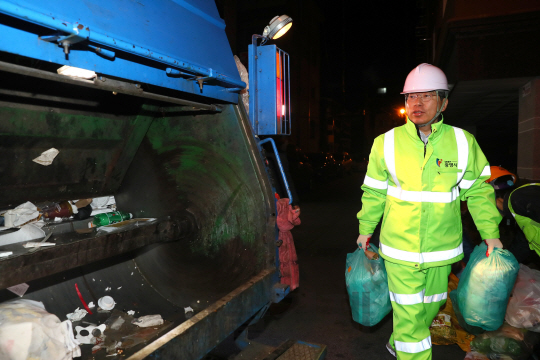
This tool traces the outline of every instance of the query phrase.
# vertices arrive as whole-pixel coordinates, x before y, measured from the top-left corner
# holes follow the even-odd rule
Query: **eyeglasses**
[[[412,94],[406,94],[406,101],[409,102],[413,102],[417,100],[417,99],[421,99],[423,103],[427,103],[431,101],[432,99],[433,98],[437,96],[437,94],[429,93],[416,93]]]

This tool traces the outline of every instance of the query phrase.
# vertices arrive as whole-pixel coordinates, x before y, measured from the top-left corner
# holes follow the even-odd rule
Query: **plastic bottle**
[[[133,215],[130,213],[119,211],[114,211],[114,212],[98,214],[94,215],[93,222],[89,223],[89,227],[99,227],[116,223],[133,218]]]
[[[71,204],[68,200],[63,202],[57,203],[43,210],[43,217],[46,219],[65,218],[70,218],[73,214],[77,214],[78,210],[76,206]]]

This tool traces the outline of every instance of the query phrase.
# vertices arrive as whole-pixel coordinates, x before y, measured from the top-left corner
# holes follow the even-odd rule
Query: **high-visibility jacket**
[[[533,186],[540,187],[540,183],[530,183],[522,186],[512,192],[509,197],[507,205],[509,209],[516,221],[518,225],[523,232],[529,243],[530,248],[540,255],[540,223],[539,223],[528,217],[523,214],[517,214],[514,210],[512,203],[512,195],[517,191],[526,187]],[[536,197],[534,198],[529,198],[528,201],[539,201]]]
[[[434,124],[426,146],[420,138],[416,126],[410,121],[379,136],[374,141],[363,186],[362,208],[358,215],[361,235],[372,234],[384,212],[380,240],[380,255],[389,261],[422,269],[450,264],[463,259],[460,200],[467,201],[469,210],[483,239],[499,238],[498,224],[502,219],[496,207],[493,187],[485,182],[490,176],[490,166],[474,137],[464,130],[444,124],[442,120]]]

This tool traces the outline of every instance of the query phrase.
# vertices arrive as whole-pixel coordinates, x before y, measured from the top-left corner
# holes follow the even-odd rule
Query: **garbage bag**
[[[477,336],[471,343],[471,350],[485,355],[491,359],[495,359],[508,358],[514,360],[523,360],[528,359],[533,352],[534,346],[540,341],[540,334],[528,331],[524,329],[518,329],[505,323],[499,330],[485,333]]]
[[[486,330],[480,327],[467,324],[464,319],[459,308],[459,304],[457,298],[457,290],[452,290],[449,294],[450,299],[453,305],[453,309],[455,313],[459,326],[472,335],[476,335],[484,333]]]
[[[519,268],[518,262],[512,254],[507,250],[495,248],[489,257],[486,257],[487,245],[483,243],[475,247],[470,260],[463,272],[457,290],[457,300],[459,309],[466,323],[473,326],[477,326],[489,331],[497,330],[503,323],[509,298],[516,279]]]
[[[6,302],[0,304],[0,359],[7,360],[22,360],[29,359],[52,360],[68,360],[81,355],[79,344],[74,338],[71,321],[67,320],[62,323],[57,316],[47,312],[42,302],[23,299]]]
[[[358,249],[353,253],[347,254],[345,275],[348,294],[353,317],[353,320],[365,326],[373,326],[380,322],[391,310],[391,304],[389,294],[387,275],[383,260],[382,258],[377,256],[377,259],[369,260],[362,249]],[[374,245],[370,245],[373,251],[378,252],[378,249]]]
[[[536,332],[540,332],[540,271],[533,270],[526,266],[521,264],[513,291],[512,296],[509,301],[506,314],[505,319],[509,324],[517,328],[522,328]]]

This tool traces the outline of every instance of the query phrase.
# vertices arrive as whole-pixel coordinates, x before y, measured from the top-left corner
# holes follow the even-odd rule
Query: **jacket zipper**
[[[424,158],[425,160],[426,152],[426,148],[427,144],[425,142],[424,145]]]

